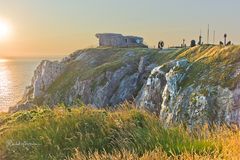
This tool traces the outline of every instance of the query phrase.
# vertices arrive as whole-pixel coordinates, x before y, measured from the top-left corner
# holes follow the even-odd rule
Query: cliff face
[[[156,62],[161,60],[154,57],[158,54],[158,50],[138,48],[98,48],[96,49],[89,49],[77,51],[62,60],[63,61],[57,62],[43,61],[35,70],[31,85],[27,88],[22,100],[18,104],[16,107],[10,109],[10,111],[15,111],[30,108],[35,105],[48,105],[53,108],[55,104],[63,103],[68,106],[77,105],[81,103],[89,104],[98,107],[113,106],[127,100],[132,100],[134,99],[145,82],[152,69],[157,66]],[[160,54],[164,56],[168,54],[173,55],[168,58],[169,59],[175,58],[179,50],[168,50]]]
[[[230,89],[222,87],[218,85],[216,86],[206,85],[199,83],[193,83],[192,85],[182,88],[181,84],[186,80],[187,74],[191,68],[191,64],[185,59],[180,60],[176,60],[168,63],[162,66],[155,68],[151,73],[146,83],[143,87],[138,96],[136,101],[138,106],[146,109],[157,114],[161,120],[167,122],[165,123],[184,122],[191,126],[209,124],[215,124],[219,125],[223,123],[229,124],[234,123],[240,124],[239,118],[240,118],[238,102],[239,103],[238,93],[239,91],[238,87],[231,91]]]
[[[239,69],[240,46],[231,46],[222,48],[218,46],[199,46],[188,49],[171,49],[160,51],[153,49],[102,48],[82,50],[76,52],[65,58],[60,62],[55,62],[43,61],[36,70],[31,85],[27,89],[23,99],[16,107],[11,109],[11,111],[26,109],[35,105],[48,105],[52,107],[60,102],[70,106],[82,103],[89,104],[97,107],[114,106],[126,100],[134,101],[138,107],[146,109],[154,113],[167,124],[174,122],[183,122],[191,126],[198,124],[212,124],[233,123],[240,124],[240,85],[239,81],[240,75]]]
[[[143,87],[137,98],[137,105],[157,114],[159,118],[166,122],[166,124],[174,122],[183,122],[191,126],[207,124],[215,124],[219,125],[224,123],[231,124],[240,124],[240,117],[239,78],[239,66],[240,48],[236,46],[221,48],[217,46],[205,46],[201,47],[192,48],[178,55],[177,60],[166,63],[163,65],[152,70],[147,82]]]
[[[48,87],[54,82],[59,75],[63,73],[64,69],[64,65],[62,63],[56,62],[52,62],[44,60],[41,63],[37,68],[34,73],[34,75],[32,79],[31,85],[33,89],[32,97],[33,99],[42,95],[46,90],[47,92]]]

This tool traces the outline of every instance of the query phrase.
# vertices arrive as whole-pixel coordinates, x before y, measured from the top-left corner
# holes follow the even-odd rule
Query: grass
[[[153,53],[152,56],[152,57],[157,64],[160,65],[164,64],[165,63],[171,61],[169,60],[173,60],[182,53],[188,49],[186,48],[182,48],[178,49],[167,49],[166,51],[164,50],[159,52],[157,49],[158,52],[157,53]]]
[[[221,158],[226,159],[231,156],[239,156],[238,150],[240,145],[239,138],[239,131],[234,132],[227,128],[210,131],[206,127],[195,131],[190,131],[182,126],[177,127],[173,126],[166,128],[159,122],[158,118],[144,111],[135,109],[132,105],[126,103],[118,109],[114,111],[104,110],[98,110],[88,107],[84,107],[68,109],[63,106],[56,107],[53,111],[47,108],[39,108],[28,111],[24,111],[13,114],[2,114],[0,120],[0,146],[1,156],[6,159],[36,159],[40,160],[61,159],[71,159],[75,160],[82,159],[156,159],[162,158],[163,159],[173,158],[180,159],[184,157],[192,158],[194,156],[200,159],[213,158]]]
[[[225,47],[210,45],[204,45],[202,46],[197,46],[189,49],[183,52],[176,57],[177,59],[182,58],[187,58],[191,62],[191,66],[187,73],[186,79],[182,82],[181,86],[186,87],[193,84],[199,84],[216,86],[219,85],[225,88],[226,87],[230,89],[235,88],[240,78],[239,74],[235,77],[232,76],[239,67],[240,51],[240,46],[236,46],[234,45]]]
[[[220,127],[210,128],[206,126],[201,126],[191,131],[183,125],[164,127],[163,123],[159,121],[158,117],[144,111],[137,109],[133,106],[127,103],[114,110],[97,110],[88,106],[81,105],[70,109],[62,105],[58,105],[52,110],[46,107],[37,108],[12,114],[0,113],[0,159],[38,159],[40,160],[63,159],[75,160],[86,159],[157,159],[240,159],[240,130],[227,127]],[[80,52],[86,52],[97,61],[94,65],[89,65],[91,58],[87,61],[77,61],[69,63],[65,73],[57,79],[47,91],[51,96],[56,95],[62,99],[78,77],[82,80],[89,79],[94,79],[107,71],[114,71],[121,67],[126,61],[130,62],[137,67],[141,56],[148,55],[151,62],[160,65],[173,59],[187,58],[190,62],[191,66],[187,72],[186,79],[179,85],[183,88],[193,84],[214,85],[219,85],[230,88],[234,88],[239,80],[240,76],[232,77],[233,74],[238,68],[240,56],[240,46],[234,46],[222,47],[210,45],[198,46],[188,49],[172,49],[160,51],[153,49],[142,49],[135,48],[131,49],[121,48],[104,48],[90,49]],[[128,52],[136,52],[135,56],[124,59],[124,55]],[[202,94],[205,95],[209,94],[207,90],[203,86]],[[93,82],[91,87],[93,91],[98,84]],[[100,85],[104,85],[107,80],[103,79]],[[80,97],[76,104],[82,103]]]

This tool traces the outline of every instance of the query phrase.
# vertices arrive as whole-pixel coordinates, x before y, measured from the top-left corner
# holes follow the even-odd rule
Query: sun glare
[[[0,58],[0,63],[3,62],[7,62],[9,60]]]
[[[8,38],[9,38],[11,32],[11,28],[9,24],[5,21],[0,19],[0,41],[5,40]]]

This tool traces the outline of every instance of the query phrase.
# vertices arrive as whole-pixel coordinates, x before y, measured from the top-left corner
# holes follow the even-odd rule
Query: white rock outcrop
[[[56,79],[59,76],[63,73],[64,69],[64,65],[61,63],[57,61],[52,62],[47,60],[45,60],[41,62],[41,63],[37,68],[34,73],[34,75],[32,79],[31,85],[33,88],[33,96],[31,97],[35,98],[41,96]]]
[[[155,68],[151,73],[146,83],[143,87],[136,99],[136,104],[140,107],[148,110],[154,113],[159,116],[159,118],[167,124],[178,122],[182,122],[192,127],[199,125],[209,124],[210,125],[215,124],[219,125],[224,124],[236,124],[240,126],[240,90],[238,86],[233,90],[219,86],[215,86],[198,84],[194,84],[190,86],[183,88],[180,87],[181,82],[185,79],[185,75],[191,66],[185,58],[181,60],[176,60]]]

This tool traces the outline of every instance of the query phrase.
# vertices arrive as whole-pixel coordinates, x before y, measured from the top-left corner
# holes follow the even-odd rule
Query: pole
[[[213,38],[213,44],[215,44],[215,31],[214,29]]]
[[[224,44],[226,47],[227,41],[227,34],[224,34]]]
[[[209,23],[208,25],[207,38],[207,44],[209,44]]]

